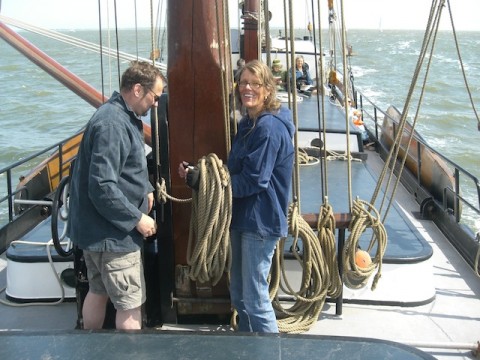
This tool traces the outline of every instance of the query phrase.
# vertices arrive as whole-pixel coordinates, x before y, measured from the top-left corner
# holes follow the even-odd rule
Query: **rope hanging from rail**
[[[381,222],[369,215],[370,210],[374,212],[378,215],[378,212],[374,209],[373,205],[361,200],[352,201],[352,178],[351,173],[353,157],[351,156],[350,143],[350,105],[347,99],[352,98],[349,94],[350,89],[349,82],[349,77],[343,76],[343,84],[340,88],[343,92],[343,103],[345,114],[346,138],[346,152],[342,155],[337,153],[327,156],[326,153],[323,161],[327,164],[327,160],[338,159],[347,161],[347,180],[348,202],[352,218],[349,225],[350,234],[345,244],[342,255],[342,262],[344,266],[343,280],[347,286],[352,287],[354,282],[356,288],[363,287],[370,276],[377,267],[381,270],[382,259],[387,240],[385,229]],[[378,247],[380,251],[375,258],[375,262],[370,263],[366,268],[360,269],[356,266],[355,261],[357,255],[358,243],[360,236],[371,226],[374,233],[379,235],[373,238],[368,248],[367,252],[372,249],[376,238],[380,238]],[[347,69],[347,60],[346,37],[343,7],[343,1],[340,1],[340,9],[342,57],[343,68]],[[336,19],[332,6],[330,10],[332,18]],[[342,292],[341,280],[338,289],[338,294]],[[366,206],[369,211],[362,211],[363,206]],[[373,281],[377,284],[379,276]],[[351,281],[353,277],[357,281]]]
[[[298,290],[293,289],[286,276],[286,264],[283,256],[286,238],[281,240],[275,252],[275,260],[272,265],[270,285],[270,294],[273,306],[280,314],[277,321],[280,332],[293,333],[300,333],[309,330],[317,321],[324,304],[330,282],[329,275],[329,269],[325,260],[321,245],[317,240],[317,236],[300,214],[297,204],[292,204],[289,210],[289,231],[293,237],[292,252],[302,270],[302,278]],[[283,307],[279,294],[279,290],[295,299],[294,304],[288,308]],[[303,254],[299,255],[296,244],[300,238],[303,246]]]
[[[343,279],[346,286],[353,289],[363,288],[372,274],[378,268],[377,274],[375,276],[370,290],[374,291],[381,276],[382,262],[383,256],[385,252],[387,243],[387,236],[386,231],[380,219],[380,215],[376,209],[368,202],[358,199],[353,203],[352,214],[352,220],[349,227],[350,234],[348,239],[345,243],[342,262],[344,266]],[[374,232],[366,252],[370,253],[376,244],[376,254],[370,263],[360,264],[357,258],[359,247],[358,243],[361,236],[368,227]]]
[[[303,218],[300,213],[300,198],[299,165],[318,163],[318,160],[307,151],[300,149],[298,145],[298,117],[296,103],[297,96],[295,86],[293,92],[293,102],[291,103],[296,130],[294,141],[295,147],[295,164],[292,188],[293,201],[289,210],[289,232],[293,238],[291,252],[302,270],[302,281],[298,290],[294,290],[290,284],[286,275],[286,263],[283,255],[286,239],[282,239],[277,247],[271,273],[271,294],[273,307],[281,314],[277,322],[281,332],[296,333],[307,331],[317,322],[327,295],[338,296],[342,288],[342,284],[338,272],[337,257],[335,247],[335,224],[332,208],[327,204],[323,205],[319,211],[318,233],[316,234]],[[288,4],[290,25],[290,33],[291,63],[295,62],[295,49],[293,31],[293,1],[289,0]],[[294,304],[287,309],[283,305],[278,294],[279,290],[295,299]],[[301,240],[303,247],[303,253],[299,255],[297,243]],[[313,151],[323,151],[320,147]],[[327,179],[322,178],[322,183]]]
[[[295,153],[295,162],[292,186],[292,203],[290,207],[288,220],[289,232],[293,238],[292,253],[302,270],[302,282],[298,291],[291,288],[286,273],[286,263],[283,255],[286,239],[282,239],[277,247],[272,265],[270,287],[273,307],[281,314],[278,324],[280,332],[297,333],[307,331],[315,324],[323,307],[327,293],[337,294],[341,288],[341,280],[338,274],[337,256],[335,249],[335,223],[331,207],[325,205],[320,209],[319,230],[317,235],[306,222],[300,214],[300,193],[299,166],[305,164],[319,163],[317,159],[298,147],[298,117],[296,104],[297,94],[294,86],[291,107],[293,113],[294,123],[297,130],[294,137]],[[292,64],[295,56],[293,29],[293,1],[289,0],[290,42]],[[295,303],[287,309],[282,304],[278,293],[279,289],[284,293],[295,298]],[[298,254],[297,245],[300,240],[303,246],[303,254]],[[318,147],[315,151],[321,151]]]
[[[320,208],[317,226],[317,235],[319,243],[324,253],[324,257],[327,264],[330,274],[329,278],[330,282],[327,293],[332,298],[337,298],[342,293],[343,287],[342,280],[339,273],[339,269],[337,255],[335,235],[336,224],[333,209],[328,202],[328,197],[325,197],[325,202]]]

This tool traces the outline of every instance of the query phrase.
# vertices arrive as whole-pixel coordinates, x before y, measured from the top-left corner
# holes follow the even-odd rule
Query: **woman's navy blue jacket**
[[[277,114],[265,112],[258,117],[255,123],[246,115],[239,123],[238,131],[233,141],[231,150],[228,160],[228,166],[231,177],[233,198],[232,211],[231,229],[243,232],[253,232],[265,236],[286,236],[288,231],[287,216],[294,158],[294,151],[292,139],[295,129],[290,110],[282,106]]]

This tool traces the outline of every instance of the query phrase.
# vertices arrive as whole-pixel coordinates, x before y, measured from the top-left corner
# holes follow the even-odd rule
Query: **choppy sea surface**
[[[94,112],[94,108],[27,59],[5,42],[0,40],[0,147],[0,169],[17,160],[34,153],[65,138],[80,129]],[[434,51],[428,82],[419,117],[417,129],[429,144],[475,176],[480,176],[480,165],[478,145],[480,138],[475,115],[468,95],[452,33],[447,31],[439,33]],[[348,41],[352,46],[354,54],[350,59],[356,87],[385,110],[391,104],[402,110],[409,90],[423,39],[423,31],[391,30],[349,30]],[[100,55],[96,53],[34,34],[20,32],[31,42],[62,65],[98,90],[102,91]],[[480,32],[458,32],[457,36],[461,57],[473,100],[478,112],[480,107],[480,59],[478,55],[480,44]],[[119,30],[119,46],[122,51],[148,58],[150,53],[149,31]],[[118,87],[117,60],[103,58],[103,69],[111,69],[114,75],[110,76],[108,71],[104,71],[104,82],[103,91],[108,97]],[[98,43],[98,31],[83,30],[79,31],[69,31],[67,35]],[[478,216],[472,215],[470,221],[480,228]],[[123,61],[120,65],[122,71],[128,64]],[[108,46],[108,39],[103,39],[104,46]],[[415,114],[415,108],[408,113]],[[143,47],[137,45],[137,39]]]

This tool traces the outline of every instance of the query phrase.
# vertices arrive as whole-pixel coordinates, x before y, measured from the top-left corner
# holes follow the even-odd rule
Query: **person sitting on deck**
[[[287,90],[285,89],[286,79],[286,73],[282,68],[283,66],[280,59],[274,59],[272,63],[272,73],[277,85],[277,90],[282,91]]]
[[[292,87],[296,86],[297,90],[302,91],[306,91],[312,86],[309,86],[306,90],[305,85],[313,85],[313,81],[310,75],[309,68],[308,64],[306,64],[302,55],[298,55],[296,58],[295,73],[296,78],[295,83],[291,82]],[[291,77],[292,71],[289,71],[289,77]]]

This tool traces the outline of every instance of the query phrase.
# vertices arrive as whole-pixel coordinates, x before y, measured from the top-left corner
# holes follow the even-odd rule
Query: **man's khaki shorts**
[[[87,274],[89,282],[89,288],[91,292],[100,295],[108,295],[116,310],[127,310],[134,309],[141,306],[146,301],[146,295],[144,274],[142,260],[140,251],[125,253],[103,252],[84,251],[83,253],[87,270]]]

